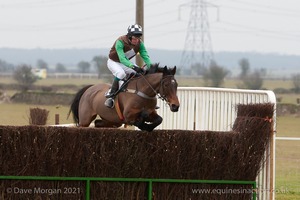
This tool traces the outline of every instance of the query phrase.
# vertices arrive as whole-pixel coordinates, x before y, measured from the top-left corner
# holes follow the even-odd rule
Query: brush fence
[[[249,90],[221,88],[199,87],[179,87],[177,94],[180,101],[180,107],[178,113],[172,113],[169,108],[163,101],[158,101],[158,105],[161,107],[157,113],[163,117],[163,123],[156,129],[172,129],[195,130],[226,131],[231,130],[237,115],[236,108],[237,104],[271,103],[275,105],[274,111],[276,112],[276,98],[273,91],[263,90]],[[270,141],[269,146],[265,154],[266,163],[257,178],[259,199],[274,199],[275,177],[275,143],[276,121],[276,113],[273,114],[274,131]]]

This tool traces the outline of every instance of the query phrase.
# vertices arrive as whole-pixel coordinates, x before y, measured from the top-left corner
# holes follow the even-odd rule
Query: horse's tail
[[[79,103],[81,98],[83,94],[88,88],[92,86],[93,85],[88,85],[84,87],[77,92],[71,104],[70,109],[68,115],[68,119],[72,111],[74,122],[77,124],[79,124],[79,113],[78,111],[79,107]]]

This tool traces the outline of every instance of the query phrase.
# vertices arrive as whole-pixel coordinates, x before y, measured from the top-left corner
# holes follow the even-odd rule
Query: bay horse
[[[112,127],[116,128],[122,126],[123,124],[137,126],[140,130],[151,131],[153,130],[162,123],[163,118],[156,113],[157,97],[167,102],[172,112],[177,112],[180,106],[177,94],[177,89],[178,85],[174,76],[176,72],[176,65],[174,68],[170,69],[166,66],[162,68],[157,64],[152,64],[147,74],[131,78],[124,90],[119,92],[115,99],[115,104],[114,108],[107,108],[104,103],[106,99],[105,94],[110,88],[109,84],[102,83],[94,85],[89,85],[79,90],[75,96],[70,108],[69,115],[72,111],[75,123],[81,127],[88,127],[93,120],[95,120],[95,127]],[[97,115],[102,119],[96,119]]]

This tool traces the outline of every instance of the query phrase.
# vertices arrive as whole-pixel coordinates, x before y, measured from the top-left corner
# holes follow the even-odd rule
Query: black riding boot
[[[105,105],[110,108],[113,108],[114,106],[114,100],[115,94],[119,88],[119,82],[116,78],[115,80],[114,78],[111,89],[108,92],[105,96],[108,98],[105,102]]]

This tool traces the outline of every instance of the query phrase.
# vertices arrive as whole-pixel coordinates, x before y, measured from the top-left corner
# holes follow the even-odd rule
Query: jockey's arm
[[[130,68],[132,68],[134,66],[133,63],[131,63],[127,57],[126,58],[123,48],[124,50],[124,45],[122,41],[120,40],[118,40],[115,45],[116,51],[118,55],[120,62],[126,66]]]
[[[151,61],[147,51],[143,42],[141,40],[140,45],[140,50],[139,52],[141,57],[146,64],[147,65],[147,69],[149,69],[151,64]]]

